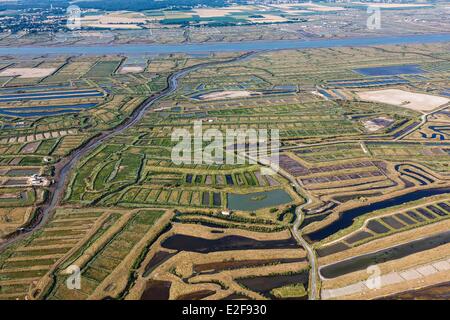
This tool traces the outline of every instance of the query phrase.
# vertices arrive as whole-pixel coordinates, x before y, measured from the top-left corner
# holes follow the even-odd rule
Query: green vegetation
[[[272,289],[271,294],[280,299],[299,298],[307,295],[307,291],[304,286],[303,284],[296,284],[294,285],[290,285],[278,288]]]

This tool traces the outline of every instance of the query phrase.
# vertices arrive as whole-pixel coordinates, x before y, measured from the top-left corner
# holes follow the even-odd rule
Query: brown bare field
[[[394,105],[418,111],[432,111],[438,107],[450,102],[450,99],[442,97],[425,94],[403,91],[405,90],[393,89],[383,89],[385,90],[370,91],[356,92],[360,99],[368,101],[375,102],[384,103]]]
[[[10,76],[14,77],[16,76],[20,78],[41,78],[46,77],[52,74],[56,71],[56,68],[9,68],[0,72],[0,76],[6,77]]]
[[[334,210],[331,214],[321,221],[311,224],[305,227],[303,231],[305,234],[313,232],[335,221],[339,218],[339,214],[350,209],[355,208],[361,206],[361,201],[357,200],[353,200],[347,202],[340,206],[339,205],[339,210]],[[404,189],[402,184],[393,189],[390,193],[378,197],[374,197],[367,199],[363,199],[365,205],[376,202],[388,199],[392,197],[398,196],[414,191],[419,190],[421,186],[416,186],[409,189]],[[333,240],[339,238],[345,234],[350,231],[348,228],[331,236],[332,238],[328,240]],[[442,182],[442,188],[447,186],[450,184],[447,182]],[[358,223],[362,224],[360,220],[356,219],[354,223]],[[366,215],[361,218],[365,220],[368,216]],[[386,212],[393,209],[387,209],[383,211]],[[434,197],[430,197],[430,202]]]

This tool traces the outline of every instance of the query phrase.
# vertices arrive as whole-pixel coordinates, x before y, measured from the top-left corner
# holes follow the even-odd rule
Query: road
[[[279,170],[280,175],[286,178],[290,181],[292,186],[297,193],[303,198],[307,201],[301,205],[296,207],[295,211],[296,215],[296,219],[294,223],[292,231],[293,235],[297,241],[307,252],[308,258],[311,268],[310,274],[309,295],[309,300],[314,300],[318,299],[318,265],[316,256],[312,247],[302,236],[300,229],[304,217],[303,213],[303,209],[312,202],[311,198],[309,197],[303,192],[301,187],[296,180],[296,179],[286,172]]]
[[[312,202],[312,200],[307,194],[294,177],[284,170],[279,167],[263,162],[259,161],[258,157],[253,156],[248,152],[244,153],[237,153],[237,157],[245,158],[253,161],[263,166],[268,168],[272,171],[288,180],[296,193],[307,201],[295,209],[296,219],[293,225],[292,233],[298,244],[304,248],[307,252],[308,258],[311,268],[309,290],[309,300],[314,300],[318,299],[318,265],[316,256],[313,249],[307,241],[301,236],[300,227],[303,221],[303,208]]]
[[[226,60],[207,62],[196,65],[177,71],[168,77],[166,88],[160,92],[148,98],[138,107],[133,112],[124,122],[112,129],[105,131],[89,140],[86,144],[75,150],[68,156],[60,161],[55,166],[55,175],[56,183],[50,187],[47,200],[41,208],[35,218],[22,228],[13,233],[9,234],[5,240],[0,245],[0,252],[8,246],[40,229],[48,221],[52,214],[59,205],[64,196],[72,171],[80,160],[89,153],[115,136],[134,126],[143,118],[147,111],[159,101],[173,94],[178,88],[179,80],[191,72],[204,68],[216,65],[240,62],[250,58],[254,55],[261,53],[263,51],[255,52],[252,51],[236,57]]]

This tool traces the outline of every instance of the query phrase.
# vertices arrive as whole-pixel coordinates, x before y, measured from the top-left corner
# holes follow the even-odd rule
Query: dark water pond
[[[32,169],[12,169],[7,172],[7,175],[10,176],[30,176],[34,174],[39,174],[40,170],[39,168],[36,168]]]
[[[295,274],[283,275],[274,275],[262,276],[247,278],[236,279],[236,282],[242,285],[252,291],[257,292],[267,297],[275,298],[270,292],[274,289],[289,285],[303,284],[305,288],[308,288],[309,273],[307,271]]]
[[[299,40],[257,41],[229,42],[213,42],[197,44],[196,43],[180,44],[158,44],[154,45],[142,44],[103,45],[81,46],[42,46],[0,47],[0,55],[33,55],[64,54],[75,55],[80,54],[95,55],[118,54],[141,54],[145,53],[152,54],[184,53],[191,54],[210,52],[265,50],[293,49],[310,48],[322,48],[348,46],[362,46],[396,44],[445,42],[450,40],[450,33],[444,33],[440,34],[409,35],[395,36],[367,37],[358,37],[342,39]]]

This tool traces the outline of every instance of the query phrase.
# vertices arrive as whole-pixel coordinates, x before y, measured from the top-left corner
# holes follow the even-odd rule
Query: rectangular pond
[[[376,67],[360,68],[352,70],[357,73],[361,74],[365,76],[387,76],[391,75],[412,74],[421,74],[425,72],[418,65],[394,65],[390,66],[384,66]]]

